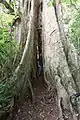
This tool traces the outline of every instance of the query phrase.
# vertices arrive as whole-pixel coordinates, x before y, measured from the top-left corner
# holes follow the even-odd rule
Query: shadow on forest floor
[[[34,94],[35,96],[34,101],[35,102],[31,103],[31,100],[25,96],[25,100],[22,106],[20,106],[16,115],[14,119],[17,120],[57,120],[58,113],[58,109],[56,100],[54,94],[51,90],[49,91],[47,90],[43,84],[38,84],[38,86],[34,88]]]

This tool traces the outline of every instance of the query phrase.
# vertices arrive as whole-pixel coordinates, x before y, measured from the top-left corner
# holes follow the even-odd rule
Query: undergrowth
[[[11,35],[7,29],[6,27],[4,28],[0,28],[0,108],[2,108],[8,105],[11,99],[12,95],[12,90],[13,86],[12,82],[13,83],[11,78],[12,78],[13,73],[14,69],[14,65],[13,64],[15,55],[18,49],[18,47],[16,41],[12,39]]]

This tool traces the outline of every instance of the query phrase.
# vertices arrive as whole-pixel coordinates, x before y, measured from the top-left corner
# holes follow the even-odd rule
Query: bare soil
[[[34,97],[35,95],[34,100],[32,103],[31,100],[26,96],[25,95],[25,100],[22,106],[20,106],[16,115],[15,116],[14,120],[57,120],[58,112],[57,102],[56,97],[55,91],[50,90],[48,91],[46,87],[42,84],[34,88]]]

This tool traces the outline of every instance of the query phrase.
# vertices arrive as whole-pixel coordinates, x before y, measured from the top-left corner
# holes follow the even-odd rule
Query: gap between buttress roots
[[[33,72],[31,75],[31,77],[32,81],[30,82],[29,80],[29,88],[30,86],[29,90],[31,95],[30,97],[32,102],[33,102],[35,98],[33,97],[35,97],[34,94],[34,89],[41,85],[42,86],[47,86],[45,85],[44,76],[43,63],[42,50],[42,46],[41,33],[40,34],[39,32],[38,37],[39,38],[36,45],[36,55],[35,53],[36,57],[36,72],[35,76]]]

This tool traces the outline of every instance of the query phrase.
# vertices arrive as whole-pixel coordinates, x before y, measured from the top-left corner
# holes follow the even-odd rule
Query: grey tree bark
[[[79,84],[80,86],[79,80],[80,76],[79,75],[79,62],[77,58],[78,58],[76,51],[73,45],[70,44],[68,40],[67,40],[65,36],[64,31],[62,20],[62,17],[61,8],[60,4],[59,4],[55,6],[56,8],[47,6],[47,2],[44,1],[44,5],[43,18],[43,46],[44,66],[44,72],[45,80],[49,87],[49,88],[52,87],[53,89],[57,89],[58,102],[59,110],[59,119],[62,120],[78,120],[80,119],[79,116],[80,109],[79,106],[78,101],[76,101],[76,105],[74,105],[75,99],[75,95],[73,99],[73,94],[77,92],[79,92]]]
[[[17,67],[15,71],[15,77],[14,75],[15,81],[15,86],[14,84],[15,88],[14,88],[17,92],[24,91],[25,93],[26,88],[29,87],[31,91],[32,97],[34,96],[33,94],[33,90],[31,82],[31,73],[36,71],[35,68],[36,70],[34,63],[36,56],[37,55],[33,53],[37,52],[35,50],[36,45],[37,37],[36,29],[38,21],[37,22],[38,6],[40,1],[36,0],[32,1],[25,0],[26,3],[24,4],[26,11],[29,9],[29,13],[28,11],[26,14],[24,10],[22,21],[21,21],[23,25],[22,24],[22,29],[24,29],[24,31],[20,30],[22,31],[21,34],[21,38],[22,38],[20,42],[22,42],[22,44],[23,44],[25,40],[25,43],[23,49],[22,56],[20,62]],[[29,3],[28,6],[29,5],[27,9],[27,2]],[[28,24],[27,22],[27,16],[28,18]],[[22,33],[23,31],[23,35]],[[28,25],[28,28],[27,26]]]
[[[80,88],[80,81],[79,83],[80,76],[79,72],[80,66],[78,57],[75,49],[73,45],[72,46],[66,38],[63,25],[61,8],[60,4],[56,4],[56,6],[54,7],[48,7],[47,5],[47,1],[43,0],[43,31],[42,36],[43,42],[42,40],[43,52],[43,62],[44,74],[45,82],[47,83],[48,87],[48,89],[52,88],[53,90],[57,90],[57,98],[59,110],[59,119],[62,120],[79,120],[80,118],[79,113],[80,115],[80,106],[76,97],[76,92],[79,92]],[[15,91],[20,92],[20,91],[24,91],[23,94],[28,86],[29,87],[33,97],[33,90],[31,82],[31,73],[33,69],[33,73],[36,74],[36,46],[38,43],[39,36],[39,32],[38,27],[39,27],[38,22],[39,15],[37,14],[40,14],[39,7],[41,0],[24,0],[22,3],[22,13],[21,24],[20,39],[21,51],[22,49],[21,56],[22,54],[20,62],[17,67],[15,71],[14,81],[15,83]]]

